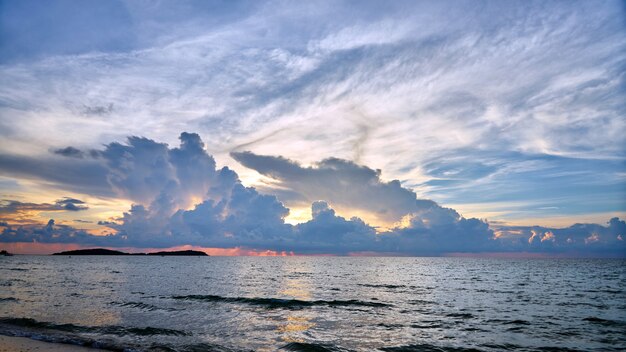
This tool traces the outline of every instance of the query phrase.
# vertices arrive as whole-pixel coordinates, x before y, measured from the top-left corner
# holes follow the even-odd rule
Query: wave
[[[113,301],[115,302],[110,302],[109,304],[121,307],[125,307],[136,308],[143,310],[150,311],[162,310],[169,311],[173,311],[176,309],[168,308],[162,308],[151,304],[140,302],[117,302]]]
[[[80,346],[107,351],[118,352],[150,351],[159,352],[205,352],[209,351],[214,352],[243,352],[248,350],[232,349],[217,344],[203,343],[176,345],[157,343],[149,344],[145,345],[124,343],[119,341],[104,340],[100,340],[83,336],[43,333],[36,333],[26,331],[22,332],[15,332],[7,335],[30,338],[39,341],[59,344]]]
[[[555,305],[559,306],[574,307],[586,306],[598,309],[609,309],[610,307],[606,305],[602,304],[597,304],[586,302],[560,302]]]
[[[497,344],[490,343],[486,344],[483,344],[479,346],[502,351],[509,351],[524,350],[528,349],[522,346],[515,344],[509,343],[501,344]],[[580,352],[581,350],[564,347],[548,346],[542,346],[540,347],[535,347],[534,349],[535,351],[556,352]]]
[[[127,335],[144,336],[162,335],[175,336],[189,336],[191,333],[179,330],[151,327],[128,327],[112,325],[106,326],[84,326],[72,324],[58,324],[47,322],[42,322],[29,318],[0,318],[0,333],[5,327],[5,330],[11,330],[11,328],[24,328],[35,331],[53,331],[73,333],[94,333],[106,335],[127,336]]]
[[[328,344],[310,343],[296,342],[292,342],[282,347],[281,346],[280,350],[303,352],[339,352],[350,351],[333,345]]]
[[[438,305],[438,303],[433,301],[417,299],[415,300],[410,300],[409,299],[408,304],[415,305]]]
[[[19,302],[19,299],[12,297],[7,297],[3,298],[0,298],[0,302]]]
[[[391,307],[392,305],[384,303],[367,301],[351,300],[321,300],[309,301],[294,299],[266,298],[229,297],[225,297],[216,295],[185,295],[183,296],[173,296],[170,298],[180,300],[193,300],[211,302],[236,303],[258,306],[262,306],[268,309],[298,309],[317,306],[339,307],[346,306],[373,307]]]
[[[464,319],[470,319],[474,317],[475,316],[470,313],[449,313],[445,315],[448,317]]]
[[[410,326],[411,328],[420,329],[436,329],[444,327],[444,326],[441,322],[435,321],[423,321],[425,322],[411,324]]]
[[[626,322],[599,318],[597,317],[588,317],[583,319],[583,321],[585,321],[600,325],[607,326],[615,326],[626,327]]]
[[[518,320],[506,321],[501,324],[508,325],[531,325],[531,323],[525,320],[517,319]]]
[[[474,348],[456,347],[445,347],[426,344],[412,344],[408,345],[389,347],[385,347],[378,349],[386,352],[480,352],[480,350]]]
[[[406,285],[402,285],[384,284],[358,284],[358,285],[363,287],[378,288],[398,289],[399,288],[407,288],[407,286]]]

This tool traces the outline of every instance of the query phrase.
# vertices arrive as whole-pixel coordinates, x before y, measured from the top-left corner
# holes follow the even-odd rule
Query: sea
[[[396,257],[158,257],[136,256],[16,256],[0,258],[0,334],[27,337],[44,341],[82,345],[113,351],[490,351],[626,351],[626,261],[618,259],[515,259]]]

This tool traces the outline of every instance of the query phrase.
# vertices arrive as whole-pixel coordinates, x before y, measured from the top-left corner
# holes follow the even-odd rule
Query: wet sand
[[[103,351],[101,350],[95,349],[73,345],[44,342],[24,337],[17,337],[0,335],[0,352],[35,352],[33,351],[42,352],[84,352]]]

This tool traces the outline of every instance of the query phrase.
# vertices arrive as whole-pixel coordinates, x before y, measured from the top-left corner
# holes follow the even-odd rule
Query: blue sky
[[[522,227],[525,240],[532,237],[531,229],[567,228],[576,223],[594,223],[610,230],[609,218],[626,218],[626,84],[626,26],[623,1],[510,1],[356,1],[251,1],[0,1],[0,167],[1,219],[13,234],[19,226],[44,228],[52,217],[57,225],[92,234],[124,235],[124,216],[134,204],[154,213],[158,197],[167,194],[175,205],[159,215],[169,219],[212,198],[212,210],[224,197],[210,194],[223,165],[236,175],[242,187],[253,187],[259,196],[276,197],[277,223],[287,236],[299,236],[316,227],[301,225],[316,220],[311,204],[327,204],[335,225],[378,241],[383,233],[404,237],[425,208],[414,208],[413,200],[433,200],[440,209],[452,209],[463,219],[482,219],[488,226],[483,238]],[[181,183],[184,177],[170,173],[180,168],[168,150],[177,149],[182,132],[196,133],[202,141],[211,178],[166,192],[168,182]],[[115,146],[133,146],[128,136],[143,137],[161,147],[166,172],[151,164],[132,169],[134,183],[115,184],[120,172]],[[189,233],[169,245],[236,246],[290,250],[315,251],[299,243],[286,248],[258,239],[237,241],[237,233],[261,220],[249,214],[251,223],[243,227],[218,222],[211,228],[234,233],[235,241],[192,240]],[[316,249],[349,253],[350,245],[330,241]],[[58,204],[64,199],[76,199],[88,209],[68,210]],[[368,243],[352,250],[394,250]],[[149,224],[160,234],[174,224]],[[143,186],[140,177],[166,181]],[[455,215],[450,217],[457,229],[464,228]],[[364,224],[346,224],[355,216]],[[132,245],[148,247],[149,240]]]

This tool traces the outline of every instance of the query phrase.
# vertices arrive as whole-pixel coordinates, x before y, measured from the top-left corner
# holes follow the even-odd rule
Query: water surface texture
[[[578,350],[617,351],[626,349],[626,262],[622,260],[521,260],[451,258],[249,257],[15,256],[0,258],[0,334],[32,337],[50,341],[83,344],[113,350],[184,351],[351,351],[503,351],[574,351]]]

